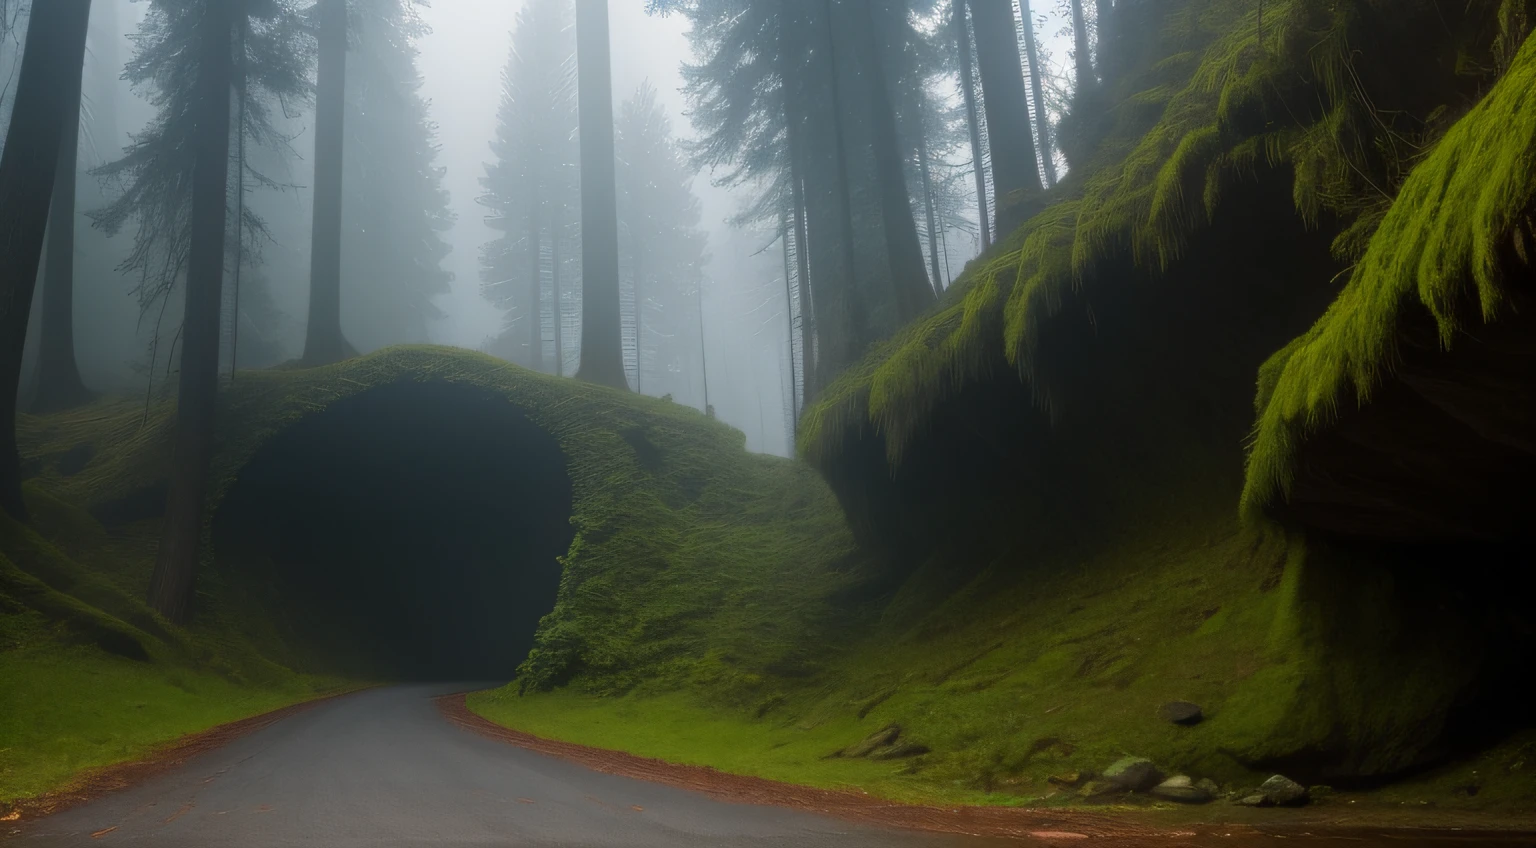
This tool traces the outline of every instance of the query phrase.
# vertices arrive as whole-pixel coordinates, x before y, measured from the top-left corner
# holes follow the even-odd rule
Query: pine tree
[[[579,165],[571,144],[577,132],[575,35],[570,0],[530,0],[519,12],[508,62],[504,71],[496,137],[491,144],[494,161],[487,164],[479,202],[489,210],[486,223],[502,235],[481,248],[482,288],[488,300],[507,311],[507,322],[497,352],[530,368],[563,373],[564,351],[561,273],[570,252],[560,250],[568,228],[580,218]],[[545,339],[555,342],[554,363],[546,364]]]
[[[436,164],[435,125],[428,119],[427,104],[420,95],[422,80],[416,66],[414,40],[428,33],[410,0],[369,0],[356,6],[347,77],[341,249],[341,296],[347,306],[343,319],[346,338],[365,351],[393,344],[427,342],[429,324],[443,316],[431,298],[447,292],[453,275],[440,267],[450,249],[442,235],[454,222],[442,184],[443,169]]]
[[[626,370],[634,375],[635,390],[658,395],[685,391],[695,348],[691,342],[692,306],[704,263],[705,235],[697,228],[701,217],[700,203],[691,190],[693,175],[672,134],[669,118],[656,101],[656,90],[646,83],[620,107],[615,133],[621,266],[627,269],[633,354],[627,355]]]
[[[91,0],[57,0],[32,9],[13,110],[0,163],[0,258],[0,508],[18,519],[26,515],[21,493],[21,474],[15,434],[16,398],[20,380],[24,344],[56,172],[68,122],[78,120],[80,74],[83,67]]]
[[[271,125],[272,104],[308,94],[309,52],[305,25],[296,7],[284,0],[251,0],[240,6],[218,0],[155,0],[135,38],[136,50],[124,76],[147,93],[159,112],[146,130],[134,136],[123,157],[97,171],[121,184],[123,193],[105,209],[93,214],[99,226],[114,234],[131,221],[138,223],[134,245],[124,269],[140,274],[138,292],[142,309],[165,305],[176,285],[184,283],[186,296],[181,323],[176,437],[167,510],[149,596],[151,604],[169,619],[183,621],[190,616],[202,528],[219,369],[221,289],[227,255],[225,238],[233,213],[238,240],[265,229],[247,204],[230,210],[240,193],[228,191],[232,136],[275,147],[286,140]],[[242,179],[271,183],[237,159]],[[232,92],[242,91],[240,112],[232,110]]]

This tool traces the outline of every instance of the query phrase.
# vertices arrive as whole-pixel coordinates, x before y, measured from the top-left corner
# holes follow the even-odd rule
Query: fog
[[[483,252],[498,236],[483,198],[512,36],[523,4],[484,0],[441,0],[415,6],[422,27],[413,36],[419,96],[432,127],[446,214],[441,216],[441,285],[421,287],[416,313],[405,317],[381,312],[372,286],[382,270],[351,254],[343,262],[341,327],[349,342],[361,353],[394,343],[427,342],[497,352],[498,340],[517,335],[515,313],[485,297]],[[704,242],[698,292],[686,297],[703,306],[702,322],[683,313],[693,304],[650,304],[661,316],[647,319],[647,354],[659,360],[644,391],[703,409],[707,399],[718,417],[743,431],[750,451],[792,454],[799,379],[809,372],[790,325],[800,316],[799,291],[788,291],[786,273],[795,278],[773,220],[735,221],[767,187],[761,179],[716,185],[733,168],[700,168],[691,182]],[[181,307],[180,295],[152,297],[139,290],[155,269],[124,269],[136,241],[132,223],[109,238],[95,215],[123,190],[123,182],[100,174],[155,117],[148,86],[131,86],[124,68],[150,3],[98,0],[93,7],[84,85],[77,204],[75,327],[78,364],[85,384],[98,392],[166,391]],[[226,285],[226,320],[225,368],[264,367],[295,359],[303,348],[308,307],[315,148],[313,101],[307,95],[272,98],[273,140],[245,151],[250,174],[237,202],[260,217],[266,228],[241,240],[229,271],[237,285]],[[649,14],[640,0],[610,2],[612,89],[616,114],[642,85],[650,85],[680,147],[699,137],[685,90],[684,62],[696,61],[686,13]],[[940,257],[932,266],[946,285],[980,249],[968,148],[951,157],[954,216],[930,242]],[[1053,86],[1062,86],[1071,45],[1061,9],[1037,9],[1036,29]],[[349,231],[367,231],[372,189],[384,177],[349,173],[342,222]],[[27,17],[26,2],[6,9],[18,21],[0,47],[0,78],[11,91]],[[565,364],[574,369],[580,292],[566,291],[563,305]],[[927,86],[942,108],[959,108],[959,85],[940,78]],[[555,313],[542,315],[545,370],[551,370]],[[367,95],[352,88],[363,61],[354,44],[349,60],[348,102]],[[625,341],[632,389],[640,380],[636,341]],[[378,131],[349,124],[346,156],[355,157],[356,133]],[[35,363],[38,321],[32,320],[27,361]],[[23,398],[34,388],[34,364],[23,373]],[[637,330],[627,314],[626,339]],[[633,310],[633,281],[624,295]]]

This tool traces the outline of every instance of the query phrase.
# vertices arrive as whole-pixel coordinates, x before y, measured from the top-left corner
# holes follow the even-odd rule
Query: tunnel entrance
[[[402,382],[337,401],[272,438],[249,461],[214,516],[213,543],[220,570],[273,625],[291,661],[305,670],[391,680],[509,680],[530,648],[539,619],[553,608],[560,577],[559,558],[572,543],[572,487],[558,443],[501,395],[447,382]]]

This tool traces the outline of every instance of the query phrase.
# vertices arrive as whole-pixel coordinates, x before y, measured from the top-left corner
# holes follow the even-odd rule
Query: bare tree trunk
[[[346,0],[318,0],[319,22],[315,141],[315,164],[309,312],[303,361],[310,365],[322,365],[342,360],[355,353],[343,336],[340,324],[340,296],[346,54],[347,50],[348,24]]]
[[[1115,20],[1113,0],[1095,0],[1096,8],[1096,27],[1095,62],[1101,82],[1108,83],[1117,72],[1115,57],[1116,44]]]
[[[881,45],[882,38],[876,37],[880,19],[875,14],[872,0],[860,0],[857,11],[863,19],[855,29],[861,34],[866,63],[873,124],[873,148],[889,269],[899,314],[904,322],[921,314],[934,300],[933,289],[926,278],[922,250],[906,182],[905,163],[900,144],[900,134]]]
[[[539,211],[541,207],[536,193],[530,203],[527,235],[528,265],[527,326],[528,352],[527,362],[530,368],[543,371],[542,353],[541,310],[541,282],[542,249]]]
[[[802,352],[801,367],[801,379],[803,399],[802,408],[812,403],[816,395],[815,358],[816,333],[810,281],[810,264],[806,220],[803,180],[798,172],[793,175],[795,206],[794,211],[795,241],[798,265],[797,290],[800,300],[800,331]]]
[[[843,318],[844,332],[832,332],[822,339],[825,355],[818,362],[819,369],[818,382],[827,383],[857,359],[868,342],[868,324],[859,290],[852,207],[845,138],[844,121],[834,27],[832,0],[823,0],[825,27],[827,64],[832,110],[830,121],[833,136],[836,212],[839,223],[841,248],[845,278],[840,286],[833,286],[828,299],[836,304],[833,311]]]
[[[1019,0],[1035,111],[1035,126],[1038,133],[1040,158],[1044,167],[1045,183],[1047,188],[1053,187],[1057,181],[1057,174],[1053,157],[1050,130],[1050,122],[1043,95],[1042,68],[1036,44],[1034,24],[1029,0]]]
[[[953,0],[953,26],[960,63],[960,71],[973,161],[981,245],[983,250],[990,248],[991,240],[988,199],[984,167],[984,157],[975,90],[975,83],[972,65],[972,41],[966,13],[967,0]]]
[[[83,66],[91,0],[51,0],[33,5],[0,173],[0,302],[0,430],[0,508],[20,520],[27,516],[21,492],[21,470],[15,426],[23,350],[65,125],[78,120],[79,98],[69,99]]]
[[[635,363],[636,372],[635,389],[636,394],[643,394],[643,379],[642,375],[643,361],[643,302],[642,298],[643,290],[642,286],[643,276],[643,245],[636,244],[632,271],[633,281],[632,285],[635,307],[635,326],[636,330]]]
[[[1074,56],[1077,92],[1080,94],[1087,91],[1096,85],[1096,79],[1093,68],[1089,44],[1086,21],[1081,0],[1070,0],[1071,17],[1074,39]]]
[[[629,389],[623,363],[619,284],[614,138],[608,10],[607,0],[576,0],[576,14],[582,210],[582,314],[581,355],[577,378],[623,390]]]
[[[1018,47],[1017,33],[1012,7],[1006,0],[969,0],[973,16],[975,44],[982,85],[994,187],[994,200],[999,238],[1022,222],[1016,209],[1020,196],[1040,191],[1041,184]]]
[[[148,598],[152,607],[172,621],[183,622],[189,618],[198,561],[209,467],[213,452],[214,416],[217,401],[221,292],[224,258],[233,59],[231,47],[232,3],[209,0],[199,27],[198,104],[193,166],[191,247],[188,265],[179,380],[175,446],[166,514]]]
[[[76,360],[73,330],[73,301],[77,171],[79,139],[79,106],[84,63],[72,80],[75,111],[65,122],[50,207],[46,244],[46,261],[43,274],[42,309],[40,330],[38,389],[31,406],[33,413],[46,413],[71,408],[87,402],[93,396],[81,380]]]
[[[793,385],[794,377],[794,344],[795,338],[792,277],[793,265],[790,246],[792,229],[787,210],[780,209],[780,238],[783,251],[784,283],[786,299],[786,323],[787,327],[789,372],[791,376],[790,399],[791,403],[792,433],[798,433],[799,411],[799,394]]]
[[[942,294],[944,287],[938,256],[937,235],[937,223],[926,138],[920,138],[918,142],[918,153],[921,178],[923,183],[923,194],[925,206],[933,290],[936,295]]]
[[[555,367],[554,375],[564,377],[563,323],[561,278],[560,231],[558,221],[552,221],[551,234],[552,268],[552,318]]]

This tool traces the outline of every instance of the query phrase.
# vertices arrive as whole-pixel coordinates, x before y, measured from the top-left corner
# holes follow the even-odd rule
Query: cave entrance
[[[246,464],[213,519],[213,543],[221,572],[242,590],[241,596],[275,632],[290,660],[305,670],[393,680],[508,680],[530,649],[539,619],[553,608],[561,572],[558,560],[572,543],[572,486],[558,442],[503,397],[477,388],[444,382],[400,382],[340,400],[273,436]]]

